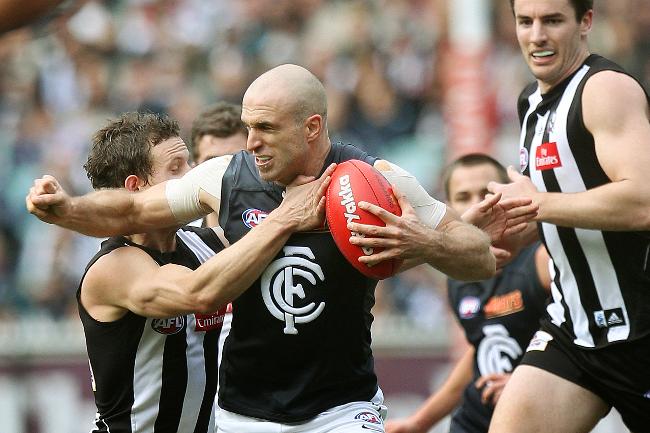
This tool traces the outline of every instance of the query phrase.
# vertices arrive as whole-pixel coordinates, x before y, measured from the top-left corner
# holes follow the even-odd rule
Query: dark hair
[[[442,179],[447,199],[449,199],[449,186],[451,177],[456,168],[461,167],[471,167],[486,164],[494,166],[498,173],[500,182],[505,183],[509,182],[509,180],[506,169],[495,159],[486,154],[478,153],[472,153],[461,156],[446,166],[443,172]]]
[[[593,9],[593,0],[569,0],[570,3],[575,11],[575,15],[576,21],[580,22],[584,16],[589,10]],[[514,15],[514,4],[515,0],[510,0],[511,9]]]
[[[202,111],[192,124],[191,134],[192,152],[194,160],[198,158],[198,141],[205,135],[211,135],[221,138],[226,138],[239,133],[247,135],[247,130],[241,119],[241,106],[225,102],[219,102]]]
[[[94,189],[107,188],[118,188],[124,186],[124,180],[130,175],[136,175],[141,178],[148,180],[153,173],[153,164],[150,149],[166,139],[180,136],[180,129],[177,122],[165,115],[149,113],[130,112],[123,114],[118,118],[109,122],[106,126],[95,133],[92,139],[92,143],[87,162],[83,165]]]

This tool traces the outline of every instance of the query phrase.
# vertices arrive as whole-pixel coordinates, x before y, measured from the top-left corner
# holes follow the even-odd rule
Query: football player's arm
[[[513,182],[509,184],[490,183],[488,187],[492,192],[502,192],[504,197],[527,196],[540,206],[536,220],[548,222],[560,226],[613,231],[650,230],[650,184],[647,180],[647,169],[650,165],[650,115],[646,96],[639,84],[627,75],[611,71],[602,71],[589,78],[582,94],[583,119],[585,126],[593,135],[598,162],[611,182],[586,191],[573,193],[553,193],[539,192],[529,179],[510,168],[508,173]]]
[[[284,244],[295,227],[272,212],[265,220],[237,242],[212,257],[194,271],[182,266],[171,264],[160,266],[143,251],[135,247],[119,248],[102,257],[89,270],[82,285],[82,302],[93,317],[107,317],[102,310],[118,307],[146,317],[167,317],[195,312],[212,313],[238,296],[255,281]]]
[[[477,280],[489,278],[495,273],[496,261],[490,250],[490,238],[478,228],[461,221],[457,213],[442,203],[429,196],[419,183],[410,175],[390,163],[390,170],[384,169],[383,161],[374,164],[393,186],[402,210],[402,216],[396,216],[377,206],[364,202],[359,202],[359,207],[374,214],[384,221],[385,227],[352,223],[348,224],[349,229],[365,236],[352,236],[350,243],[364,247],[379,247],[384,250],[369,256],[360,256],[359,261],[371,266],[385,260],[396,258],[404,260],[403,269],[423,263],[428,263],[456,280]]]
[[[407,418],[402,420],[388,421],[386,425],[386,433],[426,433],[435,425],[452,412],[454,408],[460,404],[464,390],[470,383],[473,376],[474,348],[470,347],[466,352],[457,362],[449,376],[440,389],[434,393],[418,408],[416,412]]]
[[[330,166],[319,180],[288,188],[282,203],[265,218],[261,224],[252,229],[237,242],[212,257],[193,271],[185,267],[171,264],[159,266],[143,251],[134,247],[119,248],[99,259],[90,269],[84,279],[83,295],[86,291],[86,304],[102,307],[119,307],[147,317],[166,317],[193,312],[206,313],[212,312],[236,298],[254,282],[284,245],[293,232],[311,230],[322,226],[325,208],[324,194],[334,167]]]
[[[26,199],[26,205],[29,211],[43,221],[61,226],[87,235],[101,237],[122,234],[139,233],[159,228],[179,226],[219,209],[221,182],[222,176],[232,156],[215,158],[194,168],[180,179],[176,179],[158,184],[139,192],[131,192],[121,189],[111,189],[101,190],[77,197],[70,197],[56,180],[48,175],[36,180]]]

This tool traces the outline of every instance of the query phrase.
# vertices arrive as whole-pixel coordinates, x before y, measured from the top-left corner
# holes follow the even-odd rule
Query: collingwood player
[[[517,37],[525,60],[536,79],[520,96],[518,108],[522,125],[520,145],[520,173],[510,169],[511,184],[490,184],[490,190],[508,196],[531,197],[539,206],[539,233],[554,263],[551,288],[553,300],[520,366],[516,369],[495,410],[490,432],[534,432],[541,431],[588,432],[613,406],[619,411],[626,426],[633,432],[647,431],[650,424],[650,290],[649,236],[650,224],[650,132],[648,95],[639,83],[613,62],[590,52],[587,41],[594,17],[592,0],[511,0],[516,23]]]
[[[215,415],[214,404],[217,387],[217,347],[226,304],[250,285],[294,230],[314,228],[322,220],[323,200],[310,200],[318,181],[289,191],[281,205],[267,217],[258,230],[253,230],[236,245],[226,250],[214,230],[173,226],[131,235],[108,238],[88,265],[77,292],[79,311],[84,330],[97,410],[94,432],[130,433],[158,431],[208,433],[214,431]],[[189,151],[179,136],[178,124],[168,118],[150,114],[126,113],[95,134],[85,169],[95,189],[120,187],[128,191],[145,190],[163,181],[179,177],[189,171]],[[318,189],[322,196],[326,182]]]
[[[236,246],[273,214],[282,201],[285,186],[301,175],[317,176],[331,164],[354,158],[373,163],[399,188],[414,206],[401,199],[404,213],[392,234],[411,240],[409,249],[388,249],[385,255],[399,255],[414,262],[426,262],[459,279],[484,279],[495,272],[495,260],[489,249],[489,238],[477,228],[460,221],[454,212],[428,195],[412,176],[390,163],[374,159],[354,147],[331,143],[327,131],[327,103],[323,84],[307,70],[295,65],[281,65],[261,75],[248,87],[243,100],[242,119],[248,130],[247,152],[207,160],[182,177],[135,194],[112,190],[71,198],[61,190],[29,193],[30,211],[42,219],[92,235],[107,235],[186,222],[216,210],[227,239]],[[232,329],[225,343],[220,373],[218,432],[270,431],[303,432],[326,431],[360,432],[383,431],[382,410],[383,397],[374,372],[370,333],[376,281],[366,278],[346,262],[327,231],[321,230],[292,235],[270,263],[254,264],[262,269],[262,276],[234,301]],[[529,211],[524,207],[513,207],[504,224],[515,223]],[[42,191],[48,179],[39,179],[34,187]]]

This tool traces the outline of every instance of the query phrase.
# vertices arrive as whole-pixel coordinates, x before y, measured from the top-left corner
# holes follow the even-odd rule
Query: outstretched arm
[[[102,316],[110,320],[102,312],[116,307],[148,317],[167,317],[194,312],[210,313],[236,298],[254,282],[279,251],[293,232],[314,229],[322,225],[325,205],[324,195],[333,169],[332,165],[318,180],[289,188],[281,205],[270,213],[264,221],[231,246],[215,255],[194,271],[178,265],[167,265],[160,267],[138,248],[120,248],[104,256],[91,267],[84,280],[82,291],[82,301],[93,317]]]
[[[53,176],[46,175],[35,181],[26,198],[27,210],[43,221],[88,235],[100,237],[124,234],[140,233],[154,229],[178,226],[210,213],[219,209],[221,180],[231,156],[225,156],[207,161],[191,170],[183,178],[161,183],[140,192],[130,192],[123,189],[108,189],[94,192],[78,197],[70,197]]]
[[[453,369],[449,376],[440,389],[430,396],[414,414],[407,418],[386,422],[386,433],[426,433],[446,416],[452,412],[452,410],[460,404],[464,390],[472,380],[473,372],[473,367],[474,349],[470,348],[459,360]]]
[[[594,137],[596,155],[601,166],[611,182],[586,191],[573,193],[553,193],[539,192],[528,178],[509,167],[508,173],[513,183],[507,184],[490,183],[487,188],[493,192],[501,192],[504,197],[529,197],[540,206],[536,220],[548,222],[560,226],[604,230],[650,230],[650,185],[647,181],[647,169],[650,165],[650,125],[647,99],[641,87],[629,76],[612,71],[602,71],[589,78],[585,86],[582,98],[584,124]]]

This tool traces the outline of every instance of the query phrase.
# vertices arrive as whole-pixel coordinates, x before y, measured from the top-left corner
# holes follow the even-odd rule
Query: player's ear
[[[124,183],[124,187],[129,191],[133,192],[138,191],[139,188],[144,184],[138,176],[134,175],[130,175],[125,179]]]
[[[307,141],[312,141],[316,139],[320,134],[324,126],[323,123],[324,120],[322,116],[318,114],[314,114],[306,119],[305,126],[307,134]]]
[[[580,25],[581,34],[582,36],[586,36],[591,30],[592,25],[593,21],[593,10],[588,10],[583,16],[581,20]]]

